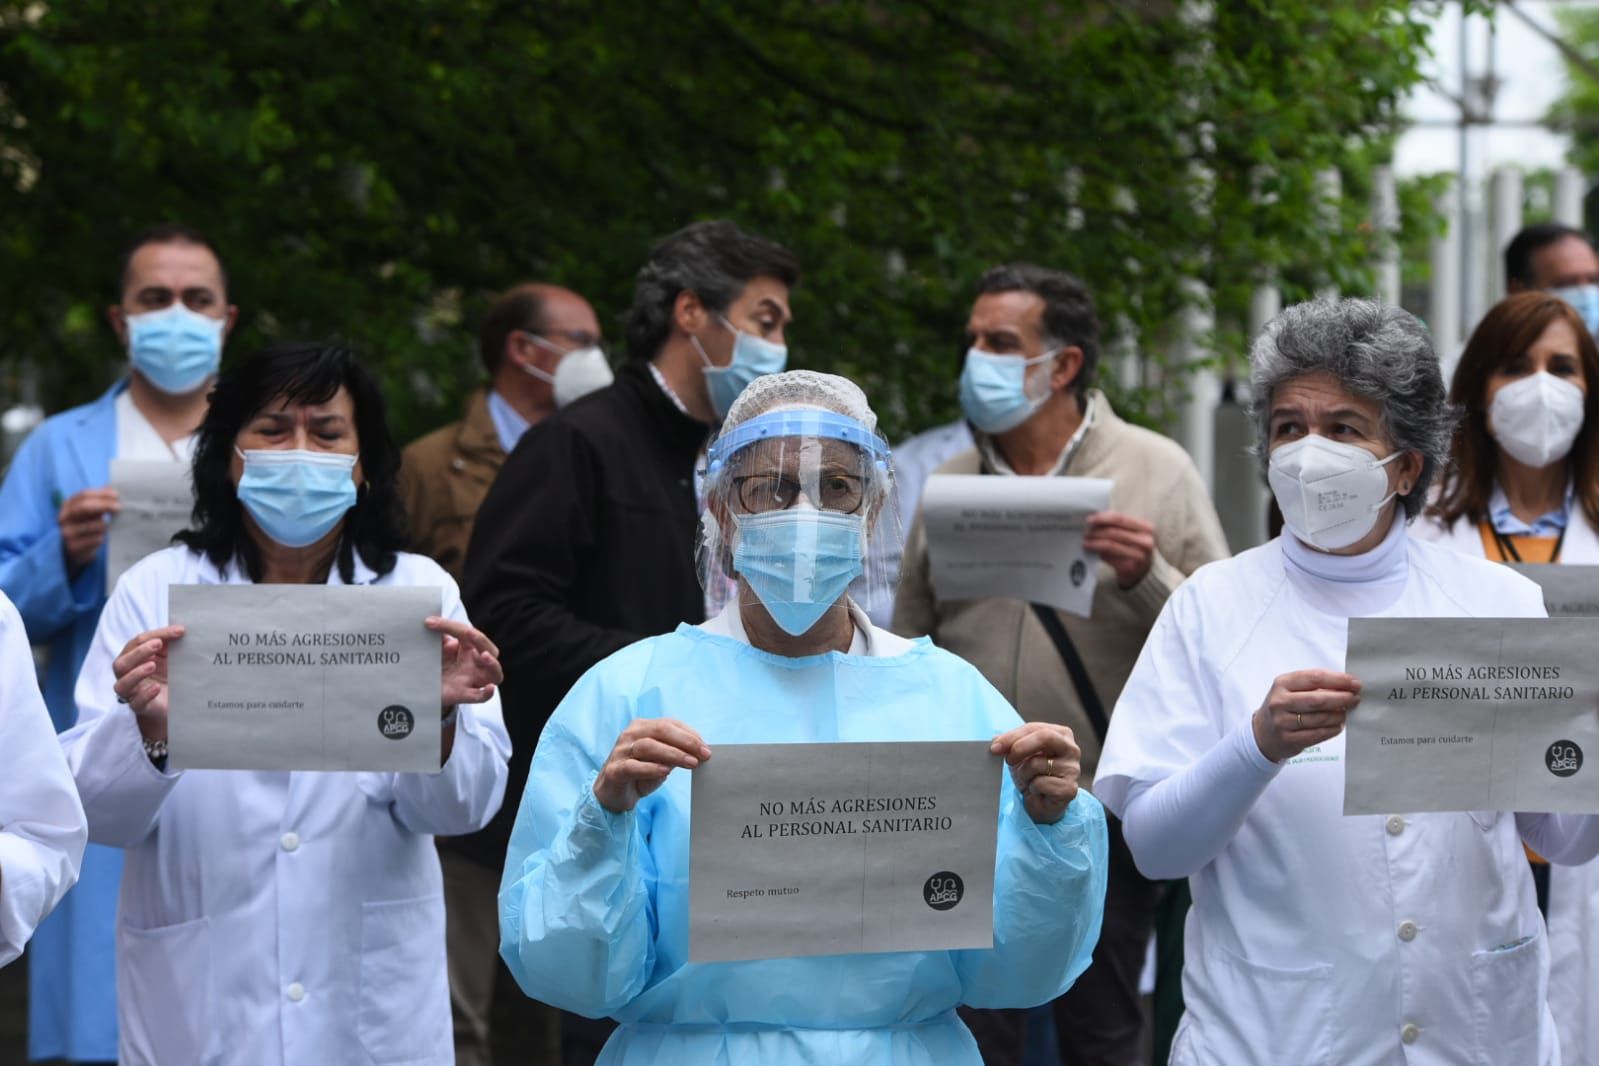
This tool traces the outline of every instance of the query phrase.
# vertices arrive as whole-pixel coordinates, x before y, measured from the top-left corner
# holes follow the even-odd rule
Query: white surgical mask
[[[1268,465],[1268,480],[1287,527],[1298,539],[1322,550],[1338,550],[1356,543],[1372,531],[1384,506],[1395,497],[1388,490],[1388,476],[1383,468],[1402,453],[1396,452],[1381,461],[1359,446],[1330,441],[1320,435],[1311,435],[1272,451]]]
[[[559,409],[583,396],[611,384],[615,378],[603,350],[595,345],[566,352],[539,335],[528,333],[528,337],[536,344],[562,356],[553,374],[528,364],[520,364],[527,373],[552,385],[554,401]]]
[[[1585,397],[1577,386],[1542,370],[1502,386],[1494,396],[1489,409],[1489,429],[1500,447],[1518,461],[1530,467],[1542,468],[1566,458],[1584,421]]]

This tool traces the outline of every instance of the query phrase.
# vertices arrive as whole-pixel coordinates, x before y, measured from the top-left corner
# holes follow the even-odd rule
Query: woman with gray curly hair
[[[1398,308],[1347,298],[1292,306],[1269,324],[1250,353],[1262,458],[1286,531],[1271,543],[1200,569],[1166,603],[1115,710],[1095,786],[1102,803],[1122,817],[1126,842],[1147,877],[1190,877],[1195,905],[1186,927],[1184,989],[1187,1011],[1172,1047],[1173,1065],[1388,1062],[1419,1054],[1428,1060],[1555,1065],[1560,1060],[1545,999],[1548,948],[1522,849],[1523,840],[1558,862],[1580,862],[1599,852],[1599,819],[1486,812],[1343,817],[1343,725],[1360,701],[1361,681],[1343,671],[1349,617],[1543,616],[1538,587],[1511,571],[1413,539],[1406,530],[1447,456],[1454,420],[1430,338],[1419,320]]]

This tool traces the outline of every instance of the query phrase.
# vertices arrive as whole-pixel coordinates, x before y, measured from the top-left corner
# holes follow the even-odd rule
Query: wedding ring
[[[1053,758],[1049,757],[1046,761],[1046,775],[1053,776]]]
[[[1303,717],[1302,713],[1296,713],[1296,730],[1303,730]]]

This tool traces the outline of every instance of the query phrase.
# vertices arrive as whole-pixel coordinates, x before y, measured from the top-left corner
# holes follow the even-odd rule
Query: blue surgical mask
[[[264,449],[239,452],[245,466],[237,490],[240,501],[257,525],[273,540],[286,547],[301,548],[316,542],[328,533],[356,503],[357,493],[352,474],[357,456],[317,451]]]
[[[796,506],[785,510],[751,515],[735,515],[737,542],[733,555],[734,570],[747,581],[775,622],[788,633],[797,637],[809,631],[829,608],[835,605],[853,580],[863,572],[864,515],[843,514]]]
[[[219,368],[225,322],[191,311],[179,301],[161,310],[126,316],[130,360],[133,366],[156,388],[168,394],[180,395],[192,392],[204,384]]]
[[[1587,326],[1590,333],[1599,334],[1599,284],[1584,284],[1550,290],[1552,294],[1562,298],[1576,310]]]
[[[724,317],[718,316],[721,323],[736,335],[731,362],[725,367],[714,366],[697,337],[691,334],[690,338],[704,361],[704,372],[712,405],[719,418],[725,418],[738,396],[750,382],[763,375],[782,372],[787,363],[787,348],[737,329]]]
[[[1027,371],[1033,366],[1054,358],[1061,349],[1052,349],[1035,358],[1025,359],[1016,355],[997,355],[974,348],[967,352],[959,386],[959,396],[962,409],[967,419],[981,431],[991,434],[1002,433],[1025,422],[1048,398],[1048,390],[1035,398],[1027,393]]]

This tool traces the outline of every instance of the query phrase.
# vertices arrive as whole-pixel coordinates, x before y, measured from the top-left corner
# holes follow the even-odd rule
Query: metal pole
[[[1523,185],[1521,172],[1512,168],[1499,168],[1490,176],[1490,213],[1489,222],[1491,238],[1488,258],[1492,287],[1488,295],[1489,303],[1496,302],[1507,292],[1502,251],[1520,229],[1522,222]]]
[[[1581,171],[1574,166],[1564,166],[1556,173],[1553,213],[1556,222],[1580,228],[1584,227],[1584,204],[1585,180]]]
[[[1400,225],[1396,178],[1390,165],[1381,165],[1373,169],[1373,224],[1378,237],[1379,247],[1376,265],[1376,296],[1380,301],[1395,306],[1401,303],[1401,258],[1397,237]]]
[[[1462,288],[1460,282],[1462,258],[1460,253],[1461,213],[1458,209],[1459,189],[1451,188],[1440,192],[1435,203],[1436,212],[1446,220],[1447,228],[1443,233],[1434,237],[1431,244],[1431,301],[1430,324],[1437,353],[1444,364],[1446,377],[1452,373],[1454,360],[1460,346]]]

